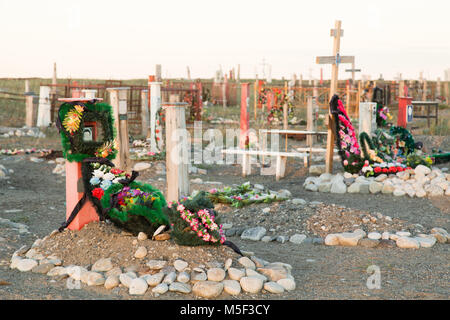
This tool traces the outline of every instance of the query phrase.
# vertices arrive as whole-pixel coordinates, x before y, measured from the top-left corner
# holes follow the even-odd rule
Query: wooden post
[[[34,96],[29,94],[25,96],[26,108],[26,118],[25,125],[28,127],[34,127],[36,120],[36,115],[34,101]]]
[[[129,144],[128,128],[127,119],[127,97],[129,88],[125,88],[106,88],[110,95],[110,103],[113,109],[114,123],[117,135],[116,138],[116,144],[118,148],[118,152],[116,157],[113,162],[117,168],[130,172]]]
[[[223,109],[225,109],[227,105],[226,89],[227,83],[227,79],[225,74],[224,77],[222,85],[222,97],[223,105]]]
[[[314,109],[313,102],[315,98],[311,97],[307,97],[307,131],[316,131],[315,121],[314,114]],[[307,135],[306,140],[307,138],[307,145],[311,147],[315,142],[315,135]]]
[[[286,130],[288,129],[288,105],[287,101],[288,97],[288,86],[287,81],[285,81],[284,92],[285,100],[284,98],[283,109],[283,129]],[[286,133],[285,138],[285,149],[287,152],[288,146],[288,136]]]
[[[450,69],[445,71],[445,94],[446,104],[449,105],[450,103],[450,90],[449,86],[450,76]]]
[[[437,97],[441,97],[441,79],[439,76],[437,79],[436,85],[435,98],[432,100],[437,100]]]
[[[427,84],[427,80],[423,80],[423,86],[422,101],[427,101],[427,92],[428,88]]]
[[[237,71],[237,82],[240,82],[240,64],[238,64]]]
[[[190,69],[188,65],[187,68],[187,80],[189,80],[190,82],[191,78]]]
[[[25,91],[23,92],[28,93],[30,92],[29,80],[27,78],[25,81]]]
[[[51,95],[56,95],[56,91],[57,87],[56,89],[57,79],[57,70],[56,63],[55,61],[54,66],[52,81],[52,85],[53,85],[51,89]]]
[[[257,118],[257,112],[258,96],[258,80],[255,80],[254,89],[254,120],[258,119]]]
[[[347,80],[346,89],[346,108],[347,114],[351,115],[350,114],[350,86]]]
[[[166,120],[166,162],[167,202],[177,201],[182,197],[189,196],[190,190],[188,170],[189,161],[186,139],[187,141],[187,136],[184,135],[185,141],[180,141],[180,133],[186,135],[185,108],[186,103],[170,103],[164,107]]]

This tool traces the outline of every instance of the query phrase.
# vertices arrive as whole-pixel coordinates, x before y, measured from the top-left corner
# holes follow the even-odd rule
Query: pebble
[[[379,245],[379,240],[375,239],[364,238],[359,240],[358,245],[362,246],[363,247],[369,248],[373,248]]]
[[[411,233],[406,231],[399,231],[395,233],[397,234],[396,235],[400,236],[401,237],[407,237],[411,236]]]
[[[293,199],[292,200],[292,204],[297,205],[304,205],[308,202],[303,199],[299,198],[295,198]]]
[[[113,265],[110,258],[103,258],[94,263],[94,264],[91,269],[92,271],[97,272],[106,272],[111,270],[112,268],[113,270]]]
[[[381,239],[382,235],[380,233],[376,232],[371,232],[368,234],[368,238],[370,239],[377,240]]]
[[[206,281],[200,281],[195,283],[192,289],[192,292],[197,296],[205,298],[214,298],[220,295],[222,292],[224,288],[224,284],[220,282]]]
[[[230,278],[230,279],[239,281],[241,278],[245,276],[245,272],[239,269],[233,268],[229,268],[228,270],[228,274]]]
[[[226,274],[224,270],[220,268],[212,268],[208,270],[207,275],[208,280],[220,282],[221,281],[225,279]]]
[[[105,288],[109,290],[114,288],[118,286],[120,283],[119,277],[116,275],[112,275],[108,277],[107,278],[104,284]]]
[[[338,239],[341,246],[355,246],[357,245],[359,240],[362,238],[361,234],[357,233],[353,233],[345,232],[343,233],[337,234]]]
[[[205,272],[193,272],[191,275],[192,282],[203,281],[207,280],[207,276]]]
[[[419,242],[416,239],[404,236],[400,236],[396,241],[396,243],[399,248],[418,249],[420,246]]]
[[[262,274],[266,276],[272,281],[277,281],[281,279],[286,278],[289,274],[289,272],[282,266],[276,266],[275,264],[275,266],[263,268],[258,268],[257,271]]]
[[[290,278],[284,278],[286,279],[281,279],[277,281],[277,285],[278,284],[284,288],[285,290],[290,291],[295,290],[296,285],[294,280]]]
[[[324,243],[326,244],[324,245],[332,246],[339,245],[339,239],[337,234],[328,234],[325,238]]]
[[[115,267],[109,271],[105,273],[106,277],[115,276],[117,276],[118,277],[121,273],[122,275],[122,271],[120,267]]]
[[[221,283],[223,283],[223,291],[231,295],[239,295],[241,292],[241,287],[239,282],[235,280],[225,280]]]
[[[163,283],[171,284],[172,283],[176,280],[177,274],[176,276],[176,272],[171,272],[167,274],[164,278]]]
[[[263,227],[253,227],[255,228],[251,228],[244,230],[244,231],[241,235],[241,239],[257,241],[261,240],[261,239],[266,233],[266,229]]]
[[[18,261],[16,267],[19,271],[23,272],[27,272],[32,270],[32,269],[38,265],[38,263],[36,260],[32,259],[22,259]]]
[[[246,269],[246,276],[249,277],[255,277],[260,279],[264,282],[266,282],[268,280],[267,277],[259,273],[254,270],[250,269]]]
[[[420,246],[420,247],[429,248],[433,246],[436,242],[437,241],[436,238],[431,236],[432,237],[415,237],[414,239],[419,242]]]
[[[243,291],[251,293],[258,293],[263,287],[263,280],[259,278],[253,277],[242,277],[240,280],[240,284],[242,288]]]
[[[151,260],[146,263],[146,265],[152,270],[159,270],[163,268],[167,265],[167,261],[163,260]]]
[[[90,271],[86,272],[88,274],[87,279],[87,285],[90,286],[95,286],[104,285],[105,281],[105,279],[102,274],[95,272],[88,272]]]
[[[184,271],[182,272],[180,272],[177,277],[177,281],[182,283],[186,283],[190,281],[190,277],[189,273],[188,273]]]
[[[125,287],[129,287],[133,279],[137,278],[136,274],[132,272],[126,272],[128,273],[124,273],[119,276],[120,283],[124,285]]]
[[[142,246],[139,246],[137,250],[134,255],[135,258],[140,259],[144,258],[147,254],[147,250],[146,247]]]
[[[266,282],[264,285],[264,289],[267,291],[271,293],[278,294],[282,293],[285,291],[283,286],[282,286],[276,282],[270,281],[272,282]]]
[[[389,240],[390,238],[390,233],[386,231],[384,233],[383,231],[381,238],[384,240]]]
[[[247,269],[251,269],[255,270],[256,269],[256,265],[255,264],[252,260],[247,257],[241,257],[240,259],[239,257],[238,263],[240,264]]]
[[[166,283],[163,283],[159,284],[152,289],[152,292],[158,294],[162,294],[166,293],[169,289],[169,287]]]
[[[284,243],[288,241],[289,240],[289,236],[278,236],[276,239],[276,241],[283,244]]]
[[[175,269],[179,272],[180,272],[184,270],[188,267],[188,263],[185,261],[178,259],[176,260],[175,260],[173,264],[174,264]]]
[[[191,292],[192,290],[191,286],[189,284],[185,283],[177,282],[172,282],[169,287],[169,291],[182,293],[186,294]]]
[[[56,266],[55,265],[51,263],[45,263],[37,266],[33,267],[31,271],[34,273],[46,274],[52,269]]]
[[[230,258],[229,258],[225,261],[224,266],[225,271],[226,271],[231,267],[232,263],[232,259]]]
[[[138,237],[137,237],[139,241],[143,241],[148,239],[147,233],[146,235],[144,232],[139,232]]]
[[[67,273],[67,271],[65,267],[58,266],[50,270],[47,274],[47,276],[53,277],[56,276],[66,275]]]

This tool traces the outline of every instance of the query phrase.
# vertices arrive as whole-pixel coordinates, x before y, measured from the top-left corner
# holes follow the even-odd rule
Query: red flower
[[[111,173],[115,175],[117,175],[122,173],[125,171],[116,168],[112,168],[114,169],[111,169]]]
[[[388,173],[388,169],[387,168],[383,168],[382,171],[384,173]]]
[[[92,190],[92,195],[100,200],[101,200],[101,199],[104,194],[104,190],[101,188],[94,188],[96,189]]]
[[[389,173],[390,172],[396,173],[397,172],[397,168],[395,167],[390,167],[389,169]]]
[[[379,167],[375,167],[374,170],[375,173],[379,173],[383,170]]]

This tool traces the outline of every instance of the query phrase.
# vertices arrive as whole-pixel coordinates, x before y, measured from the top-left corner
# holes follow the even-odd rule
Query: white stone
[[[242,257],[238,259],[238,263],[245,267],[246,268],[255,270],[256,269],[256,265],[255,264],[252,260],[247,257]]]
[[[147,233],[146,235],[144,232],[139,232],[138,237],[137,236],[138,240],[143,241],[148,239]]]
[[[395,188],[393,194],[395,196],[404,196],[406,194],[405,191],[399,188]]]
[[[210,299],[210,298],[214,298],[220,295],[222,292],[224,288],[224,284],[220,282],[208,281],[200,281],[195,283],[192,289],[192,292],[197,296]]]
[[[407,237],[411,236],[411,233],[407,231],[397,231],[396,234],[397,235],[401,237]]]
[[[133,272],[128,272],[120,275],[119,278],[120,282],[126,287],[128,287],[132,284],[131,283],[132,280],[137,278],[136,274]]]
[[[263,283],[264,283],[262,279],[255,277],[244,277],[240,279],[240,284],[242,288],[243,291],[251,293],[256,293],[260,292],[263,287]]]
[[[119,277],[115,275],[110,275],[106,280],[104,284],[105,288],[109,290],[114,288],[118,286],[120,283]]]
[[[393,193],[394,189],[394,186],[392,184],[388,183],[384,183],[381,191],[384,194],[389,194]]]
[[[224,268],[226,271],[231,267],[232,263],[232,259],[230,258],[228,258],[225,262],[224,264]]]
[[[135,258],[140,259],[144,258],[147,254],[147,250],[146,247],[142,246],[139,246],[134,255]]]
[[[304,186],[305,190],[315,192],[319,191],[318,190],[318,185],[314,184],[310,183],[312,184],[306,184],[308,185]],[[330,189],[331,191],[331,188]]]
[[[371,232],[368,234],[368,238],[371,239],[378,240],[383,236],[380,233],[376,232]]]
[[[163,260],[151,260],[146,263],[146,265],[152,270],[159,270],[163,268],[167,265],[167,261]]]
[[[233,268],[232,267],[227,270],[228,271],[228,275],[230,278],[230,279],[239,281],[241,278],[245,276],[245,272],[239,269]]]
[[[87,276],[87,285],[90,286],[95,286],[104,285],[105,281],[105,279],[102,274],[95,272],[86,272]]]
[[[113,265],[110,258],[103,258],[94,263],[94,264],[91,269],[92,271],[97,272],[106,272],[111,270],[112,268],[113,270]]]
[[[383,184],[379,182],[374,181],[370,183],[369,188],[370,193],[376,194],[377,193],[381,192],[382,188],[383,188]]]
[[[303,199],[299,198],[295,198],[291,200],[292,204],[297,205],[303,205],[307,204],[307,201]]]
[[[432,237],[415,237],[414,239],[419,242],[420,246],[420,247],[429,248],[433,246],[436,242],[437,241],[435,237],[431,236]]]
[[[282,293],[285,291],[283,286],[282,286],[276,282],[271,281],[264,284],[264,289],[269,292],[271,293],[278,294]]]
[[[163,272],[160,272],[155,274],[148,276],[150,277],[146,277],[147,284],[150,286],[156,286],[160,284],[163,279],[165,275]]]
[[[352,183],[347,189],[347,192],[350,193],[359,193],[360,191],[361,183],[357,182]]]
[[[336,181],[332,184],[330,192],[333,193],[338,194],[342,194],[346,193],[347,189],[347,187],[344,182],[338,181]]]
[[[177,271],[180,272],[184,270],[188,267],[188,263],[185,261],[178,259],[174,261],[174,266]]]
[[[327,245],[332,246],[339,245],[339,239],[337,235],[338,234],[328,234],[325,238],[324,242],[326,246]]]
[[[190,285],[186,283],[176,282],[172,282],[169,287],[169,291],[175,292],[182,293],[186,294],[191,292],[191,290],[192,290]]]
[[[384,240],[389,240],[390,238],[390,233],[386,231],[384,233],[383,231],[381,238]]]
[[[16,267],[19,271],[23,272],[27,272],[32,270],[32,269],[38,265],[38,263],[36,260],[32,259],[22,259],[17,262]]]
[[[152,289],[152,292],[158,294],[162,294],[166,293],[169,289],[169,287],[166,283],[163,283],[159,284]]]
[[[416,239],[408,237],[400,236],[396,241],[397,246],[400,248],[411,248],[418,249],[420,246],[419,242]]]
[[[289,241],[295,244],[300,244],[307,238],[306,235],[302,234],[294,234],[294,235],[290,237]]]
[[[241,235],[241,239],[249,240],[258,241],[266,234],[267,230],[263,227],[253,227],[255,228],[251,228],[244,230],[244,231]]]
[[[277,281],[277,284],[281,285],[285,290],[290,291],[295,290],[296,285],[294,280],[290,278],[284,278],[286,279],[281,279]]]
[[[223,291],[231,295],[239,295],[241,292],[241,287],[239,282],[235,280],[225,280],[221,283],[223,283]]]
[[[355,246],[357,245],[359,240],[362,238],[361,234],[355,233],[343,232],[345,233],[341,233],[337,234],[339,240],[339,244],[343,246]]]
[[[378,175],[375,179],[376,182],[382,182],[388,178],[389,177],[385,174],[382,174]]]
[[[190,277],[189,273],[188,273],[184,271],[182,272],[180,272],[177,277],[177,281],[182,283],[186,283],[190,281]]]
[[[361,238],[364,238],[366,236],[366,232],[364,230],[360,229],[357,229],[353,231],[353,233],[358,234],[359,234]]]
[[[414,170],[415,174],[418,175],[427,175],[431,173],[431,169],[423,165],[418,165]]]
[[[171,284],[171,283],[175,281],[177,276],[176,273],[177,272],[171,272],[167,274],[164,278],[163,283]]]
[[[59,276],[67,274],[67,271],[65,267],[58,266],[50,270],[47,274],[47,276],[53,277],[54,276]]]
[[[326,167],[325,169],[325,165],[311,165],[309,169],[309,174],[312,175],[316,175],[318,176],[324,173],[325,173]]]
[[[255,277],[260,279],[264,282],[266,282],[268,280],[267,277],[261,274],[254,270],[250,269],[246,269],[246,276],[249,277]]]
[[[212,268],[207,271],[207,277],[209,281],[214,281],[219,282],[225,279],[226,274],[224,270],[220,268]]]
[[[84,273],[89,271],[85,268],[80,266],[71,266],[66,268],[67,274],[72,278],[77,281],[80,281],[83,273]]]

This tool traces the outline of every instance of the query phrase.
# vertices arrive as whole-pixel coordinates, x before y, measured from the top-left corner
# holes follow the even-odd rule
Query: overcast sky
[[[272,65],[272,78],[290,78],[292,73],[303,74],[303,79],[320,78],[320,66],[315,64],[315,56],[332,55],[332,39],[329,33],[336,19],[342,20],[344,35],[341,42],[341,55],[355,55],[356,67],[374,79],[383,74],[384,78],[392,79],[400,72],[404,78],[418,78],[421,71],[427,80],[444,79],[444,70],[450,68],[450,1],[440,0],[379,0],[373,1],[321,0],[317,1],[281,0],[194,0],[124,1],[106,0],[44,1],[0,0],[0,77],[52,77],[53,62],[57,63],[59,77],[120,79],[143,78],[154,73],[156,63],[162,64],[163,77],[186,77],[186,66],[190,67],[192,77],[212,78],[220,66],[226,71],[241,64],[241,77],[254,77],[256,70],[261,77],[264,60]],[[341,65],[340,79],[348,78],[350,74],[343,71],[351,65]],[[325,80],[330,77],[331,66],[322,66]]]

